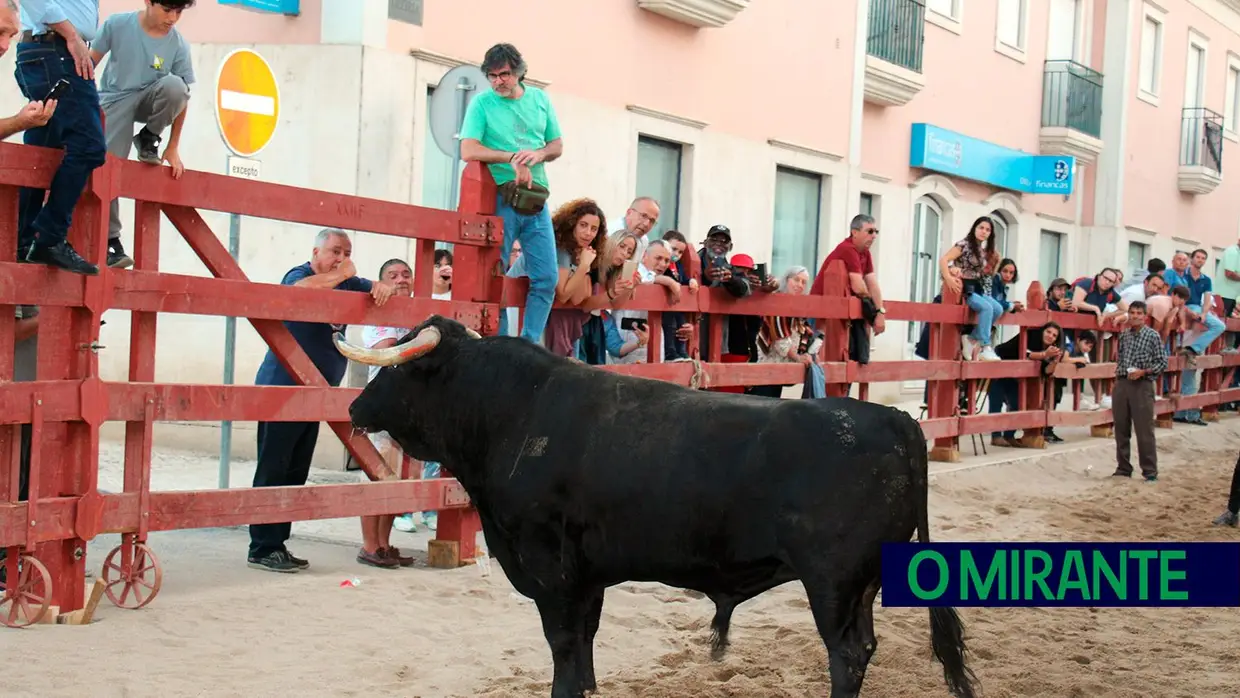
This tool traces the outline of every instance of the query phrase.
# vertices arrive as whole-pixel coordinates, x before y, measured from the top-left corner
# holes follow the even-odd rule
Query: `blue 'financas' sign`
[[[925,123],[913,123],[909,166],[921,168],[993,185],[1008,190],[1037,194],[1072,194],[1074,180],[1075,158],[1071,156],[1047,155],[1036,155],[999,146]]]
[[[228,6],[234,6],[257,11],[290,15],[299,15],[299,0],[217,0],[218,4]]]

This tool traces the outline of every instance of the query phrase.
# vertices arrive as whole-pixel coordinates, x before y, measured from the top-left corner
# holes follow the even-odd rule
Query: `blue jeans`
[[[991,335],[995,321],[1004,313],[1004,308],[997,300],[990,296],[978,293],[972,293],[967,296],[966,300],[968,307],[977,313],[977,318],[975,326],[970,336],[983,346],[991,346]]]
[[[1197,380],[1199,371],[1195,370],[1186,370],[1181,372],[1181,387],[1180,396],[1187,397],[1196,394],[1198,390]],[[1191,420],[1200,419],[1201,413],[1200,409],[1177,410],[1173,416],[1176,417]]]
[[[1196,354],[1201,355],[1205,354],[1210,344],[1218,337],[1224,333],[1226,326],[1223,320],[1213,315],[1203,315],[1203,321],[1206,326],[1206,330],[1189,346]],[[1202,313],[1200,305],[1192,305],[1187,307],[1194,312]]]
[[[520,242],[524,275],[531,279],[525,306],[521,337],[533,343],[540,343],[552,307],[558,276],[555,242],[550,210],[546,205],[540,213],[528,216],[517,213],[498,196],[496,214],[502,219],[504,228],[503,261],[505,269],[515,240]],[[501,313],[499,332],[501,336],[508,334],[508,313]]]
[[[28,100],[42,100],[57,81],[63,78],[70,83],[70,88],[59,98],[57,109],[48,124],[24,131],[24,144],[65,150],[64,157],[51,182],[50,193],[45,204],[43,189],[21,188],[19,196],[19,245],[37,239],[40,246],[53,246],[65,240],[72,221],[72,214],[93,170],[105,163],[106,148],[98,95],[94,81],[83,79],[76,74],[73,60],[64,43],[58,40],[54,43],[21,43],[17,45],[15,77],[20,90]]]

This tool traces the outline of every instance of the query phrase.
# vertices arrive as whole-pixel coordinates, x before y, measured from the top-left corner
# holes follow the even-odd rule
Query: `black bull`
[[[487,546],[517,591],[535,601],[554,660],[553,698],[579,697],[596,686],[592,649],[607,587],[627,581],[649,581],[699,591],[715,601],[714,657],[722,656],[734,607],[778,585],[800,579],[828,654],[832,698],[859,695],[867,665],[876,648],[872,608],[881,583],[881,545],[886,542],[927,541],[927,446],[918,423],[900,410],[850,399],[782,400],[692,390],[661,381],[622,376],[565,360],[523,340],[509,337],[477,338],[457,322],[434,316],[407,335],[395,348],[371,351],[350,346],[337,335],[337,347],[353,360],[386,366],[349,407],[355,428],[388,432],[412,458],[438,461],[460,481],[479,513]],[[974,676],[966,666],[963,628],[954,608],[930,609],[931,645],[953,695],[972,698]]]

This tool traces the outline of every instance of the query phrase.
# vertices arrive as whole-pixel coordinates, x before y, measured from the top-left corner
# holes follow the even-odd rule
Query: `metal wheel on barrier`
[[[158,559],[148,546],[143,543],[132,543],[127,541],[113,549],[106,557],[102,569],[101,578],[105,585],[105,595],[118,607],[128,609],[139,609],[147,605],[157,596],[162,584],[162,570]],[[116,560],[119,553],[121,560]]]
[[[0,624],[14,628],[26,627],[39,621],[49,609],[52,593],[51,575],[47,568],[31,554],[21,554],[20,556],[10,557],[0,561],[0,568],[4,569],[0,583]]]

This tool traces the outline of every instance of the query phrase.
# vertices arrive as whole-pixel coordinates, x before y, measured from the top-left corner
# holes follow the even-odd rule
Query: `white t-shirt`
[[[413,329],[408,328],[373,326],[365,326],[362,331],[363,344],[367,348],[372,348],[380,342],[386,339],[392,339],[398,341]],[[377,375],[381,367],[372,365],[368,369],[368,382],[373,380]],[[451,292],[439,294],[432,294],[432,298],[436,300],[451,300]]]
[[[1144,287],[1144,283],[1138,283],[1127,288],[1120,292],[1120,297],[1121,301],[1130,304],[1136,301],[1146,302],[1146,295]]]

